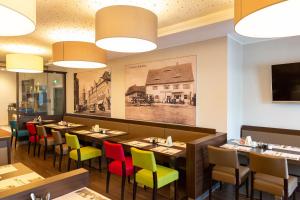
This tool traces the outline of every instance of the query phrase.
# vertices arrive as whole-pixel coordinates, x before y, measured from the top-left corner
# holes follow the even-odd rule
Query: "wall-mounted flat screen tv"
[[[300,102],[300,63],[292,63],[288,64],[272,65],[272,97],[274,102]]]

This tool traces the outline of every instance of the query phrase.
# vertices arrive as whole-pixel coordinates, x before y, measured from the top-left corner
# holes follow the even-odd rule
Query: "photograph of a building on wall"
[[[96,69],[74,73],[74,112],[77,113],[93,115],[97,115],[109,117],[111,116],[111,98],[110,94],[111,84],[111,74],[110,69],[107,68],[103,69]]]
[[[195,126],[196,122],[196,56],[187,56],[178,58],[128,65],[126,67],[126,86],[125,111],[126,119],[143,120],[169,123],[190,125]]]

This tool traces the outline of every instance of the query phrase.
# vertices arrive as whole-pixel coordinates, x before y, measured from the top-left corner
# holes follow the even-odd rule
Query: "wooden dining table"
[[[87,129],[80,129],[72,130],[71,129],[70,134],[77,135],[79,139],[83,141],[97,143],[101,143],[105,140],[110,140],[117,137],[128,135],[128,133],[126,132],[116,130],[112,130],[103,128],[100,128],[99,132],[96,132],[92,130],[90,130],[86,128]],[[103,129],[106,132],[104,133],[103,134]]]
[[[7,158],[8,164],[11,164],[12,163],[11,156],[11,133],[5,130],[1,129],[0,130],[0,141],[4,141],[6,145],[7,151]]]
[[[81,124],[69,123],[65,124],[67,125],[61,125],[58,123],[52,123],[43,125],[45,128],[56,130],[62,132],[62,133],[69,132],[72,130],[82,128],[87,126],[85,125]]]
[[[239,153],[247,156],[250,152],[256,152],[254,153],[269,155],[277,157],[282,157],[287,159],[288,163],[298,165],[300,165],[300,147],[296,147],[284,145],[276,144],[270,144],[264,143],[268,148],[263,148],[256,146],[256,147],[243,144],[242,140],[235,139],[231,139],[225,144],[220,147],[228,149],[234,149],[238,151]]]

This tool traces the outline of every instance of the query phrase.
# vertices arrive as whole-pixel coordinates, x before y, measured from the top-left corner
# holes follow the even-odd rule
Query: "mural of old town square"
[[[99,115],[109,117],[111,116],[111,97],[110,93],[111,87],[111,74],[110,69],[107,68],[103,69],[97,69],[86,71],[79,72],[74,74],[74,112],[84,114],[95,115]]]
[[[144,120],[180,124],[191,125],[195,126],[196,116],[196,56],[189,56],[184,57],[137,64],[127,65],[126,68],[126,96],[125,100],[126,106],[125,114],[127,119]]]

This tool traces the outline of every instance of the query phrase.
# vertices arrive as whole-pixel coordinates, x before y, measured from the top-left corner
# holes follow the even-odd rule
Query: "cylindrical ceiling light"
[[[144,52],[153,50],[157,48],[156,41],[157,43],[157,26],[158,20],[156,15],[152,12],[146,9],[138,7],[133,6],[117,5],[103,8],[97,11],[96,16],[96,45],[101,48],[111,51],[131,53]]]
[[[7,54],[6,57],[6,67],[7,71],[15,72],[28,73],[42,73],[44,65],[43,64],[43,58],[40,56],[33,55],[29,54]]]
[[[300,27],[298,24],[300,17],[300,0],[235,0],[235,28],[236,32],[242,35],[250,37],[263,38],[267,38],[286,37],[300,35]]]
[[[34,31],[35,30],[36,20],[36,0],[28,0],[24,1],[16,0],[0,0],[0,36],[15,36],[28,34]]]
[[[53,64],[58,66],[72,68],[99,68],[106,67],[106,52],[103,50],[99,48],[93,43],[77,41],[65,41],[61,42],[58,42],[53,44],[52,48]]]

